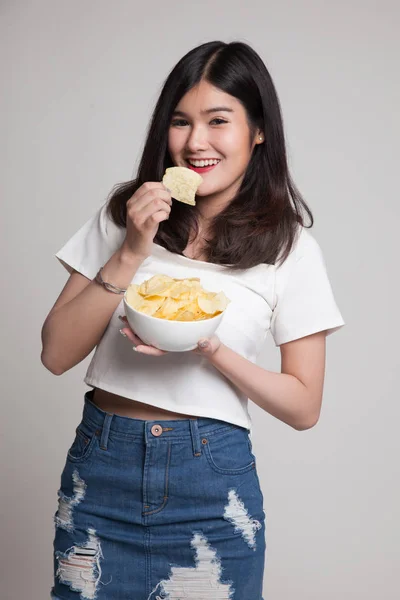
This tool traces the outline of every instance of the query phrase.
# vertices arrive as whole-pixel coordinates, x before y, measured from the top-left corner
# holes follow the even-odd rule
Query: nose
[[[194,153],[200,150],[206,150],[208,147],[208,142],[206,132],[203,127],[193,127],[188,137],[186,145],[188,150],[189,151]]]

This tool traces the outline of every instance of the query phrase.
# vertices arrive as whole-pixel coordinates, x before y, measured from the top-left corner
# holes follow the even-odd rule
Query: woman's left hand
[[[121,329],[121,334],[128,338],[133,343],[133,349],[140,353],[153,356],[161,356],[168,353],[167,352],[146,344],[133,332],[129,325],[126,317],[120,316],[119,318],[124,325]],[[217,351],[221,344],[218,336],[214,335],[210,338],[203,338],[199,340],[197,348],[193,350],[194,353],[210,357]]]
[[[218,349],[221,345],[221,342],[218,336],[214,334],[211,338],[203,338],[198,341],[198,346],[193,352],[197,354],[206,356],[207,357],[211,357]]]

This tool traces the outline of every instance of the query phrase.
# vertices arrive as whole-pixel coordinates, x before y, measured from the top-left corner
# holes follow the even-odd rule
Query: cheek
[[[168,149],[171,155],[175,155],[179,152],[182,147],[182,143],[180,139],[181,137],[183,137],[178,134],[180,133],[175,130],[171,129],[169,132],[168,139]]]
[[[215,144],[227,158],[231,160],[231,164],[234,162],[240,165],[243,163],[247,163],[250,157],[250,151],[248,139],[244,136],[242,131],[237,131],[232,129],[220,135],[218,140],[215,140]]]

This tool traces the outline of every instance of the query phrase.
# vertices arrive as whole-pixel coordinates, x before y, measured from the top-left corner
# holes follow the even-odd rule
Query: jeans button
[[[162,433],[162,428],[161,426],[157,424],[158,425],[153,425],[151,428],[151,433],[155,436],[160,436]]]

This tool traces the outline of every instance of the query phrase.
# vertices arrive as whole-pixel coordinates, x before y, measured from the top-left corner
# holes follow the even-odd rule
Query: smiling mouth
[[[186,162],[189,168],[200,172],[212,169],[218,165],[221,161],[220,159],[212,158],[211,159],[197,160],[193,160],[187,159]]]
[[[221,160],[216,158],[206,158],[208,159],[197,160],[193,160],[187,159],[187,162],[193,167],[198,167],[196,168],[203,167],[213,167],[219,163],[221,162]]]

